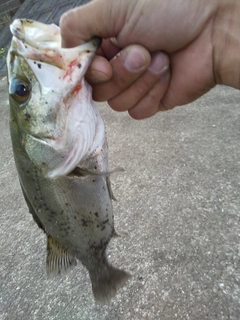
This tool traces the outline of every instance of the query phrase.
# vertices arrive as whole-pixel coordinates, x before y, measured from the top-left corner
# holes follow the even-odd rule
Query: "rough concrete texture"
[[[0,235],[1,251],[0,274],[0,319],[9,320],[64,320],[68,319],[77,320],[137,320],[142,319],[157,320],[192,319],[196,320],[227,319],[240,319],[240,313],[240,166],[240,92],[224,87],[219,87],[190,105],[173,110],[143,121],[135,121],[126,114],[115,113],[105,104],[101,104],[100,108],[106,124],[108,136],[110,165],[112,169],[120,166],[125,168],[125,172],[112,175],[112,183],[118,202],[114,203],[116,230],[128,232],[128,236],[112,240],[108,250],[109,259],[115,265],[126,269],[134,275],[128,283],[108,305],[102,306],[95,303],[92,296],[90,282],[87,272],[80,264],[71,272],[61,277],[47,279],[45,270],[46,244],[44,235],[33,221],[21,193],[13,160],[8,129],[8,98],[6,80],[2,80],[0,86],[1,134],[0,138],[1,158],[1,171],[0,190],[1,196]]]

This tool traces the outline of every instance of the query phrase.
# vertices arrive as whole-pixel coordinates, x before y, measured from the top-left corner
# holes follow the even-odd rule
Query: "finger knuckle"
[[[153,104],[161,102],[160,101],[160,99],[157,92],[153,91],[150,91],[145,97],[145,103],[149,104]]]
[[[108,103],[111,108],[116,111],[123,111],[123,109],[121,105],[120,105],[116,99],[111,99],[113,100],[108,100]]]
[[[61,29],[66,27],[67,24],[68,26],[69,20],[69,14],[70,13],[66,12],[60,17],[59,25]]]
[[[142,96],[148,92],[148,91],[151,87],[151,86],[147,80],[143,78],[144,79],[140,79],[142,80],[138,82],[134,88],[135,94],[137,96]]]
[[[159,104],[158,109],[158,111],[167,111],[172,109],[175,107],[166,104],[161,101]]]

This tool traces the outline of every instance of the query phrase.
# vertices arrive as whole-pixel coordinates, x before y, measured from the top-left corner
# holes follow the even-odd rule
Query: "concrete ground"
[[[240,95],[239,91],[224,87],[218,87],[202,98],[190,105],[173,110],[143,121],[134,121],[126,114],[115,113],[105,104],[101,104],[100,108],[106,124],[109,143],[110,168],[124,167],[126,172],[114,174],[112,178],[113,189],[118,201],[114,205],[116,230],[128,232],[129,236],[112,240],[108,251],[109,259],[114,265],[124,268],[134,276],[109,304],[104,306],[95,304],[91,291],[90,281],[87,273],[80,263],[73,271],[61,277],[48,279],[45,270],[46,245],[45,237],[32,220],[20,190],[13,159],[8,128],[8,117],[9,111],[6,78],[0,82],[0,126],[1,130],[0,141],[0,193],[1,207],[0,224],[1,228],[0,239],[1,250],[0,271],[0,319],[9,320],[116,320],[137,320],[141,319],[160,320],[189,319],[194,320],[229,319],[240,320],[240,136]]]

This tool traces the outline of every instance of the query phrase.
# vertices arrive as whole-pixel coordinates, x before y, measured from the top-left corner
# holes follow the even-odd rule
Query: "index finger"
[[[73,47],[82,44],[82,43],[90,40],[94,36],[98,36],[104,38],[114,37],[116,34],[116,30],[120,30],[119,28],[120,18],[113,16],[113,12],[111,4],[114,4],[111,0],[107,6],[104,0],[95,0],[83,6],[78,7],[70,10],[63,14],[60,20],[60,27],[62,38],[62,47]]]

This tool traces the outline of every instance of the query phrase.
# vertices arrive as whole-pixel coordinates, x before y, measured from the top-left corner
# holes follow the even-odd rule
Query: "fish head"
[[[67,174],[74,169],[79,162],[84,158],[94,140],[97,119],[94,110],[91,95],[91,88],[83,78],[101,42],[100,38],[96,37],[84,44],[73,48],[62,48],[60,31],[59,27],[53,24],[49,25],[34,21],[17,19],[10,26],[13,36],[7,59],[11,121],[23,148],[33,163],[46,175],[53,178],[58,176]]]

